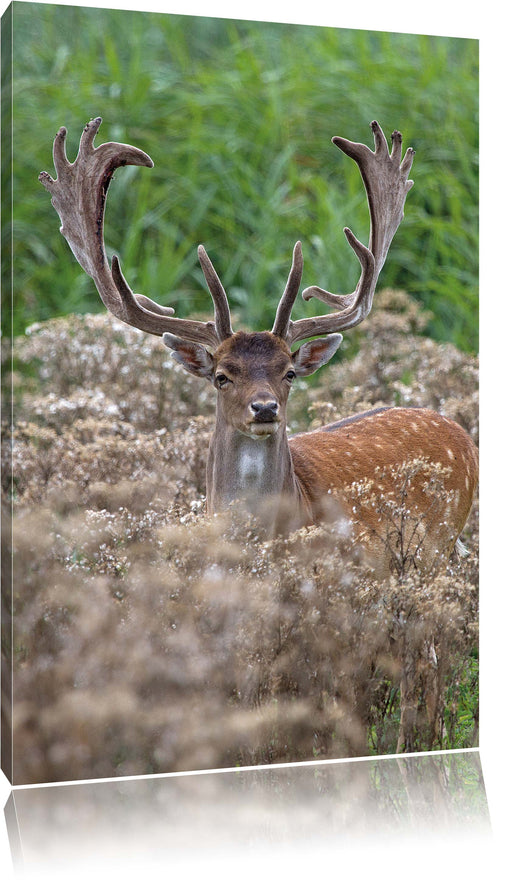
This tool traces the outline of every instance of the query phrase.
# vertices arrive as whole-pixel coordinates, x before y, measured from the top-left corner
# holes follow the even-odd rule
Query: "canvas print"
[[[2,769],[14,785],[472,748],[478,743],[478,42],[469,39],[14,2],[4,15],[2,34],[10,60],[2,76],[13,101],[3,101],[5,241],[10,244],[3,279],[3,396]]]

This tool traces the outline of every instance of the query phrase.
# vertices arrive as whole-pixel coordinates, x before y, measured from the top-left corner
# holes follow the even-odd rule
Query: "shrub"
[[[394,573],[380,582],[367,570],[345,520],[300,530],[290,536],[269,541],[260,536],[258,522],[233,510],[220,517],[205,514],[204,477],[207,443],[213,420],[212,390],[184,374],[157,339],[147,339],[110,318],[85,316],[42,323],[14,343],[14,427],[4,426],[4,503],[13,509],[13,647],[6,631],[5,648],[14,658],[15,783],[25,783],[472,746],[478,738],[478,536],[476,504],[465,532],[471,554],[440,563],[438,572],[425,579],[411,565],[415,553],[398,556]],[[290,425],[296,429],[376,404],[423,404],[454,414],[477,439],[476,359],[417,335],[424,318],[404,294],[388,292],[375,307],[371,330],[355,355],[319,374],[317,386],[298,384],[290,400]],[[354,489],[372,497],[372,487]]]

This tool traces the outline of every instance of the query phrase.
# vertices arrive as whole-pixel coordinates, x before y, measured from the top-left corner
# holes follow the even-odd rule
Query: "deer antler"
[[[273,332],[286,339],[289,344],[321,334],[341,331],[359,324],[370,312],[377,281],[393,237],[402,219],[406,195],[413,185],[413,181],[408,179],[415,151],[408,147],[402,162],[402,134],[396,130],[392,134],[392,150],[389,154],[387,141],[379,124],[374,120],[371,124],[375,141],[375,152],[366,146],[337,136],[332,139],[334,144],[356,161],[361,173],[367,194],[371,221],[369,247],[364,246],[355,236],[349,228],[344,228],[345,234],[361,265],[361,274],[355,291],[349,295],[335,295],[316,286],[305,289],[302,296],[306,301],[313,297],[339,309],[335,313],[292,321],[290,315],[298,290],[299,280],[295,294],[287,287],[278,307]]]
[[[303,260],[301,242],[296,243],[293,253],[292,265],[285,290],[278,305],[272,333],[280,337],[286,338],[288,328],[290,324],[290,316],[293,305],[297,297],[302,276],[303,264]]]
[[[95,149],[93,141],[102,121],[99,117],[87,123],[82,134],[77,158],[73,164],[68,161],[65,148],[66,128],[61,127],[54,141],[53,156],[57,176],[55,180],[45,171],[38,178],[52,196],[52,203],[61,218],[61,230],[78,262],[95,283],[103,303],[117,318],[143,331],[158,335],[169,332],[187,340],[215,346],[232,334],[227,297],[218,277],[203,247],[198,248],[199,259],[215,306],[215,322],[205,322],[174,318],[174,308],[161,306],[146,296],[133,293],[122,275],[118,259],[114,255],[110,269],[104,246],[103,229],[105,202],[109,185],[115,169],[128,164],[154,167],[151,158],[141,150],[129,145],[112,142],[104,143]]]

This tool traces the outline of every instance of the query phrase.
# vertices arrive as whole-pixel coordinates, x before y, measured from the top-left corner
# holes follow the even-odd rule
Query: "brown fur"
[[[307,497],[311,500],[314,518],[320,517],[327,497],[338,500],[343,510],[358,524],[356,531],[362,535],[374,556],[382,557],[383,531],[385,518],[378,503],[369,506],[368,498],[374,492],[400,505],[400,481],[396,475],[404,463],[423,460],[444,470],[442,488],[430,495],[422,487],[428,479],[428,466],[419,469],[411,486],[406,489],[410,525],[409,532],[421,520],[429,532],[422,544],[421,565],[430,569],[437,556],[445,557],[450,554],[470,512],[478,478],[478,452],[472,440],[458,424],[429,409],[417,408],[390,408],[370,411],[291,438],[289,442],[295,471]],[[357,495],[357,485],[364,477],[371,482],[366,494]]]

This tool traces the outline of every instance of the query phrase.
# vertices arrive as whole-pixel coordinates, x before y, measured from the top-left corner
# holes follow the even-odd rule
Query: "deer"
[[[94,140],[102,121],[98,116],[84,127],[76,160],[71,163],[66,156],[66,127],[59,128],[52,147],[56,178],[43,171],[39,176],[62,223],[60,230],[81,267],[93,279],[103,304],[114,317],[146,333],[160,336],[176,362],[187,372],[212,384],[217,392],[215,422],[207,456],[206,483],[206,513],[213,514],[244,504],[251,512],[264,511],[268,535],[286,534],[332,517],[333,507],[347,518],[375,572],[388,573],[393,570],[394,550],[383,539],[386,500],[396,507],[404,527],[391,542],[401,546],[409,566],[428,572],[462,546],[459,538],[469,515],[478,479],[478,450],[467,432],[454,421],[430,409],[415,407],[379,407],[294,436],[287,435],[286,407],[294,379],[311,375],[331,359],[343,341],[341,332],[359,325],[370,313],[377,282],[393,238],[403,218],[406,197],[414,182],[408,178],[415,152],[410,146],[402,157],[402,134],[395,130],[391,136],[391,149],[378,121],[371,122],[375,148],[337,136],[331,142],[357,164],[365,187],[370,217],[369,245],[365,246],[347,226],[343,232],[360,265],[360,276],[353,294],[340,295],[312,285],[301,292],[305,302],[315,297],[332,311],[313,317],[290,318],[301,285],[303,258],[300,240],[293,247],[292,263],[271,331],[233,331],[227,295],[203,245],[198,245],[198,259],[213,303],[214,317],[207,321],[175,317],[173,308],[159,304],[145,295],[133,293],[122,273],[119,258],[114,253],[109,264],[103,234],[106,195],[115,170],[128,164],[153,168],[153,161],[143,150],[127,144],[108,141],[95,148]],[[432,484],[430,468],[434,466],[443,473],[441,485]],[[412,479],[396,478],[404,464],[412,464]],[[371,492],[361,499],[352,490],[366,484]]]

